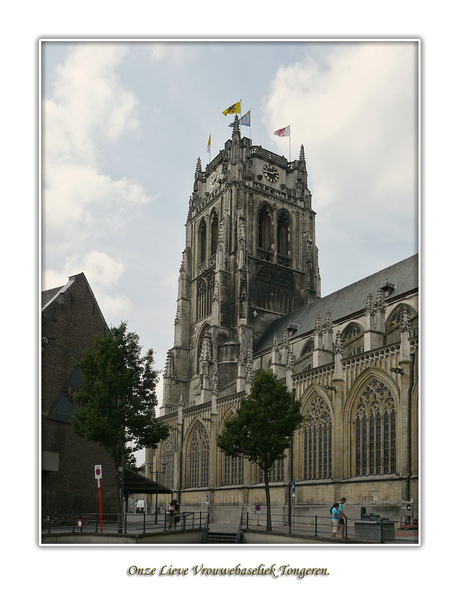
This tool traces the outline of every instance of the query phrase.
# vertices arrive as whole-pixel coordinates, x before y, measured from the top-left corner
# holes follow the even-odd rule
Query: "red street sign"
[[[260,505],[256,505],[255,508],[256,511],[260,511],[261,507]]]
[[[82,519],[78,519],[78,522],[77,523],[79,528],[81,528],[83,524],[83,523]]]

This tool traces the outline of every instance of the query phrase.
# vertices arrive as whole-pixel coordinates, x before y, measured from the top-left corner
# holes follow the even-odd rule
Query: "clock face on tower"
[[[219,181],[219,173],[220,172],[216,171],[211,175],[211,181],[210,179],[211,185],[211,187],[214,188],[217,184]]]
[[[266,165],[264,168],[263,172],[266,179],[273,183],[278,181],[279,179],[279,173],[275,167],[271,165]]]

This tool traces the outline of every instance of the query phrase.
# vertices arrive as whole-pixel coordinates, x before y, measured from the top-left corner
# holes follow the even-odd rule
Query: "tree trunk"
[[[264,473],[265,491],[266,497],[267,519],[267,526],[266,530],[268,531],[272,531],[271,510],[270,492],[269,483],[269,470],[265,468]]]
[[[124,500],[123,492],[124,488],[123,487],[123,470],[121,473],[117,468],[116,476],[117,484],[116,501],[117,513],[118,533],[123,533],[123,498]]]

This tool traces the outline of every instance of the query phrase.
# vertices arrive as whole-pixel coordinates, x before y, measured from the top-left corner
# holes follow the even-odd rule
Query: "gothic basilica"
[[[349,512],[358,517],[361,506],[396,520],[405,504],[410,504],[415,517],[418,503],[418,255],[414,255],[322,298],[315,230],[315,214],[310,193],[303,145],[298,158],[292,162],[241,137],[236,117],[231,138],[204,170],[198,159],[186,223],[186,238],[179,275],[173,346],[167,353],[160,419],[171,426],[171,436],[146,456],[156,471],[164,471],[158,481],[172,489],[183,510],[204,510],[208,502],[211,515],[235,520],[258,504],[263,508],[265,496],[261,473],[256,465],[244,459],[227,457],[215,445],[225,421],[233,416],[241,398],[250,391],[254,372],[259,368],[270,369],[285,383],[301,403],[305,422],[296,433],[290,451],[271,470],[272,512],[283,513],[294,498],[296,513],[328,515],[331,503],[345,495]]]

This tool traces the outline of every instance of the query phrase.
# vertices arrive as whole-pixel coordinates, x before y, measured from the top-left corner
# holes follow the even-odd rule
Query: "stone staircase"
[[[232,525],[220,525],[214,526],[208,530],[205,541],[206,544],[229,544],[238,542],[238,530]]]

